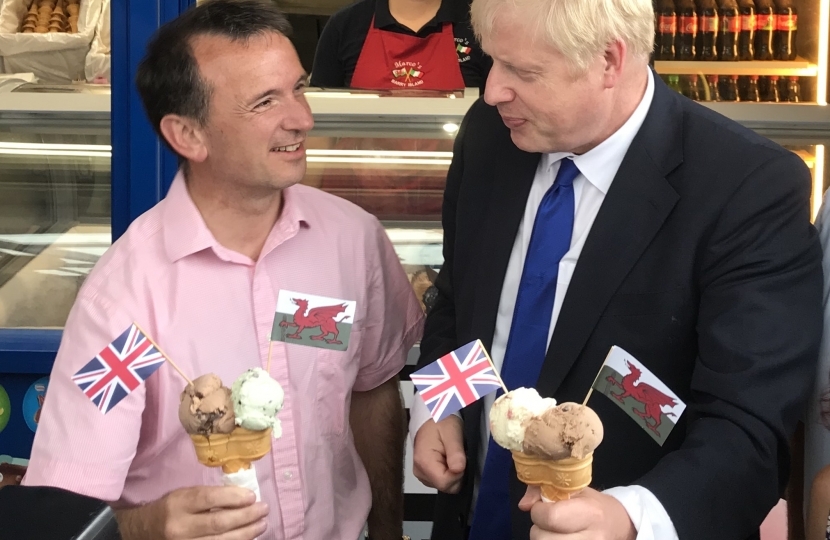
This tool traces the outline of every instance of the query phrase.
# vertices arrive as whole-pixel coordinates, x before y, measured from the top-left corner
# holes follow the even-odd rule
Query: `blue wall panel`
[[[134,84],[137,67],[145,51],[146,43],[160,25],[176,16],[191,4],[191,0],[112,0],[112,143],[113,147],[112,170],[112,209],[113,215],[112,230],[113,240],[119,238],[134,219],[153,206],[164,196],[177,169],[176,158],[160,142],[146,118]]]

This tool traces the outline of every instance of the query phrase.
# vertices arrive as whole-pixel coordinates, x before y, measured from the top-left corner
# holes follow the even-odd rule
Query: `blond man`
[[[473,339],[483,339],[509,388],[530,386],[560,402],[583,400],[611,346],[620,346],[636,358],[688,405],[660,445],[611,400],[595,392],[588,403],[604,421],[605,439],[594,455],[594,486],[572,500],[550,504],[518,482],[509,456],[490,441],[486,418],[493,396],[439,423],[429,420],[419,399],[413,405],[414,469],[421,481],[440,490],[432,538],[483,540],[546,540],[757,539],[759,526],[779,498],[789,472],[788,441],[804,405],[821,337],[822,305],[821,249],[809,215],[810,173],[794,154],[669,90],[648,67],[654,31],[651,0],[473,0],[471,21],[493,63],[483,99],[471,108],[458,135],[446,189],[443,214],[445,263],[436,282],[440,297],[429,315],[421,347],[423,364]]]

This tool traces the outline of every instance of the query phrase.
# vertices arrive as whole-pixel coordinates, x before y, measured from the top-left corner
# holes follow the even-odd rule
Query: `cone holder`
[[[514,451],[512,453],[519,480],[526,484],[540,487],[544,498],[552,502],[570,499],[574,495],[590,485],[592,473],[593,452],[582,459],[570,458],[559,460],[549,460]]]
[[[271,447],[272,432],[271,428],[261,431],[252,431],[237,426],[230,434],[190,435],[199,462],[206,466],[213,467],[222,467],[225,473],[230,473],[249,468],[250,463],[263,457],[270,451]]]

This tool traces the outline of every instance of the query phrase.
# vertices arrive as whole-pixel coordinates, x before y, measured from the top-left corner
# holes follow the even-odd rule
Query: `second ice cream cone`
[[[251,463],[265,456],[271,449],[272,430],[270,428],[260,431],[253,431],[237,426],[230,434],[212,434],[208,436],[197,434],[190,434],[199,462],[206,466],[215,467],[221,466],[224,473],[233,473],[243,469],[249,469]]]
[[[568,499],[590,485],[592,474],[593,451],[582,459],[570,458],[559,460],[551,460],[529,455],[521,452],[513,451],[512,453],[518,477],[523,483],[541,487],[543,497],[548,501],[555,502]]]

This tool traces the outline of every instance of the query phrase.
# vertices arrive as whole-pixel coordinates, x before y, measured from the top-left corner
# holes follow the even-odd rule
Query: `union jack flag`
[[[72,380],[96,406],[101,413],[105,414],[109,411],[160,367],[165,362],[165,357],[139,329],[134,323],[73,376]]]
[[[501,388],[501,381],[494,369],[480,340],[475,340],[442,357],[411,375],[411,379],[428,408],[433,419],[438,422],[483,397]]]

